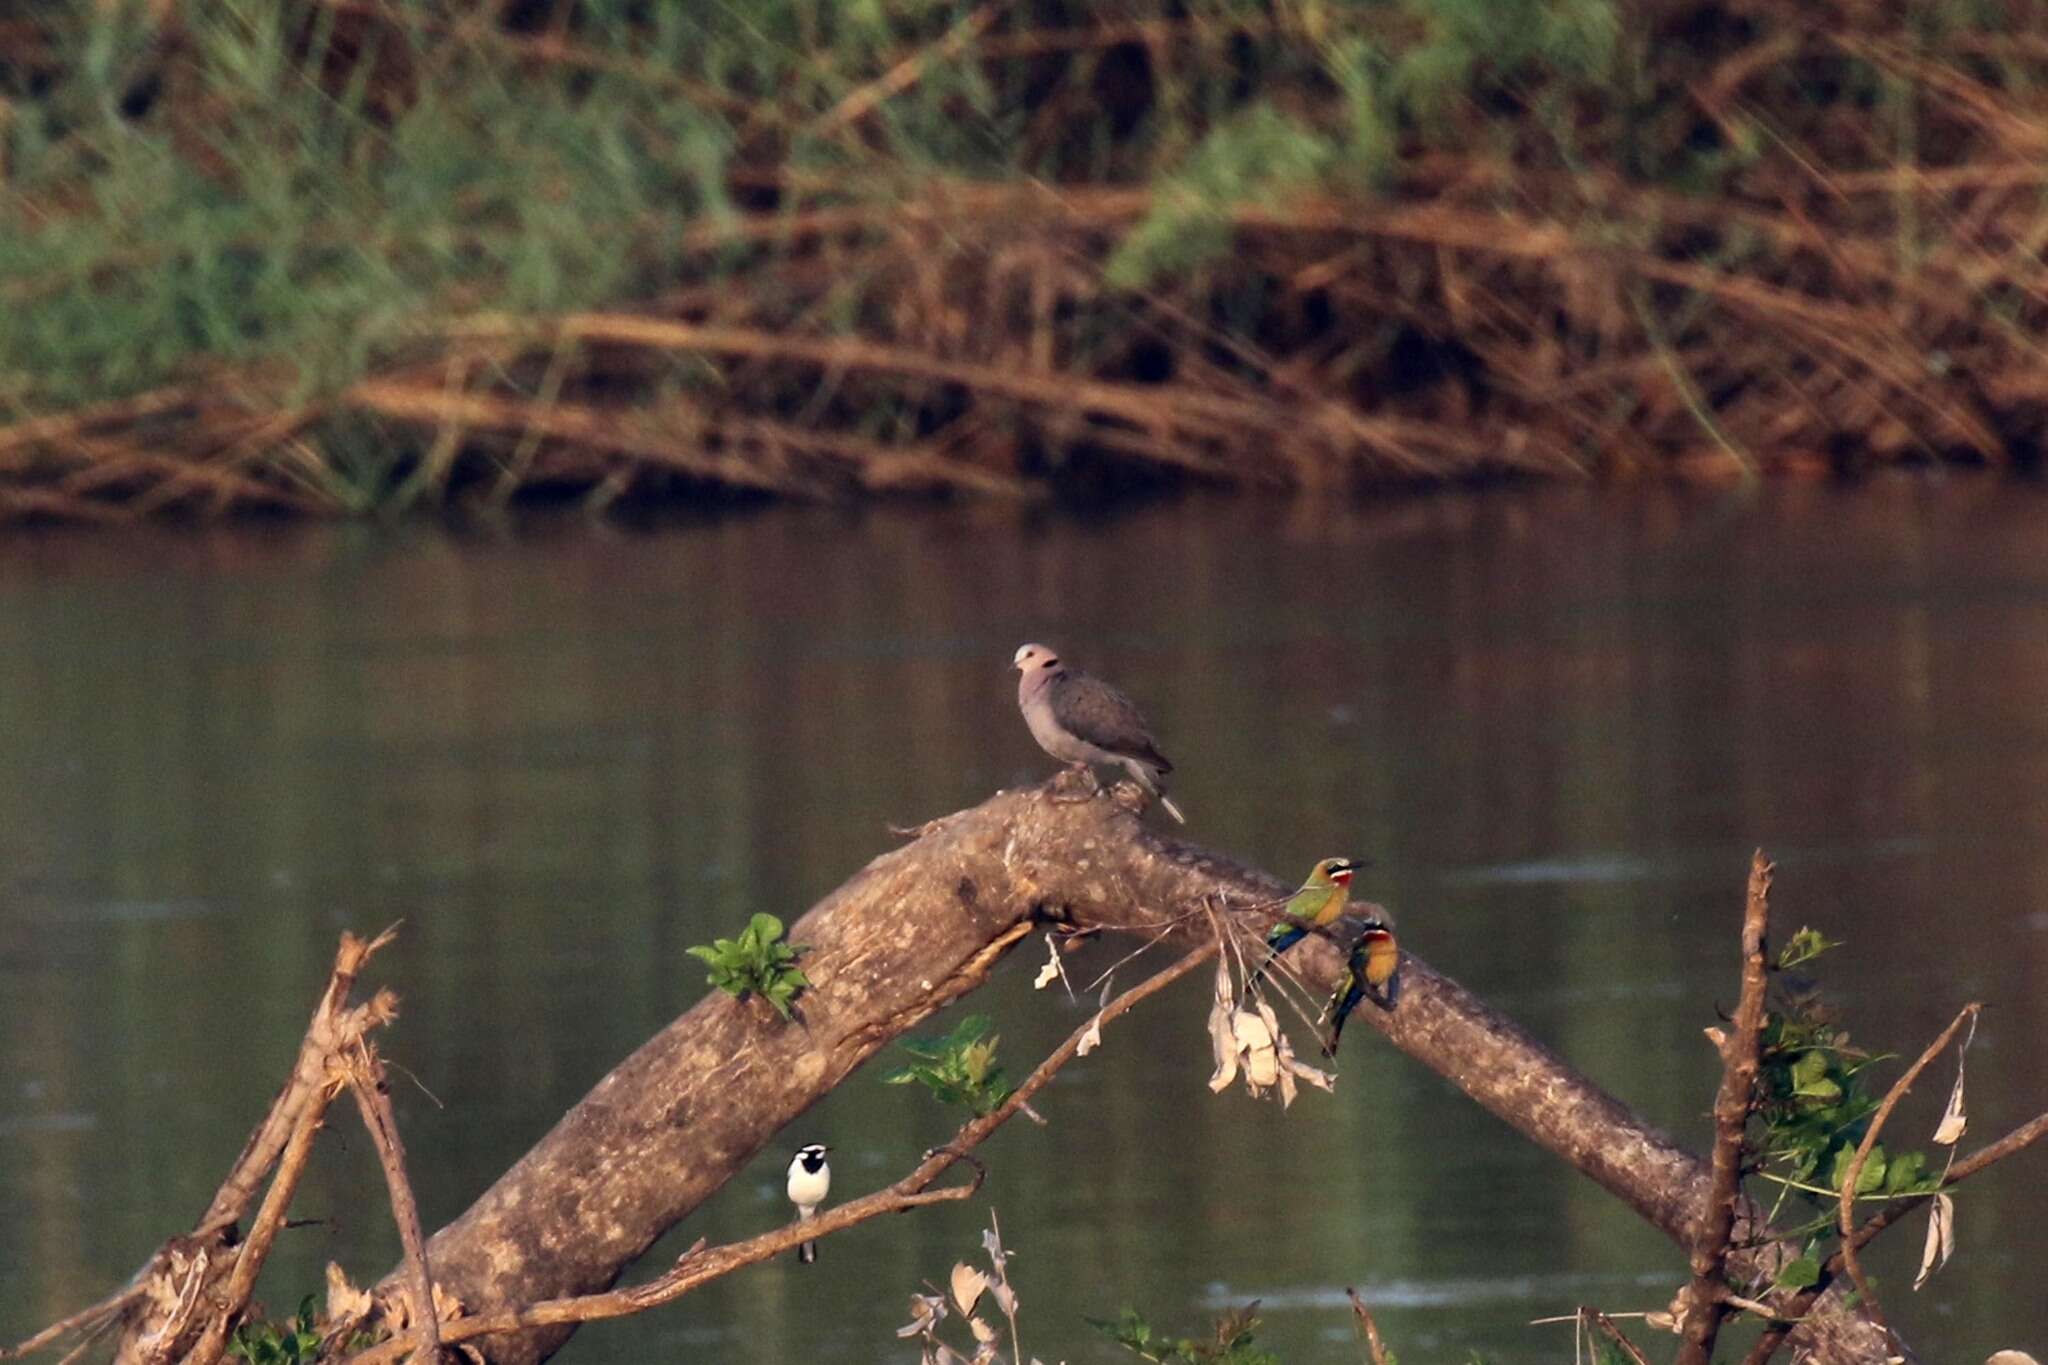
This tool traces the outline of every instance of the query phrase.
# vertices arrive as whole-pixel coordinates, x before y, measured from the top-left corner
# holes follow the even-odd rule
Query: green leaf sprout
[[[710,946],[692,946],[686,951],[711,966],[706,982],[742,1000],[751,993],[767,1001],[785,1020],[793,1018],[792,1003],[796,995],[811,984],[795,963],[803,948],[781,941],[785,927],[776,916],[756,912],[736,939],[716,939]]]

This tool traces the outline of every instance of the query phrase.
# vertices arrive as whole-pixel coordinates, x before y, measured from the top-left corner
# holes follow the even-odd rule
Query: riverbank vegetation
[[[121,518],[165,510],[283,509],[331,514],[542,495],[608,504],[712,491],[833,498],[869,491],[1031,495],[1182,481],[1320,489],[1510,475],[1727,478],[1860,471],[1895,462],[2033,466],[2046,422],[2048,41],[2039,4],[1862,6],[1597,0],[1191,0],[654,5],[624,0],[233,0],[31,8],[0,27],[0,515]]]

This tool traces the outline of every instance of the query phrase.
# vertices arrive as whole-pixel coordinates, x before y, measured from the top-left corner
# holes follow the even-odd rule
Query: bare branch
[[[1347,1287],[1346,1292],[1359,1326],[1359,1330],[1366,1340],[1372,1365],[1389,1365],[1388,1357],[1375,1321],[1365,1303],[1355,1288]]]
[[[227,1285],[191,1353],[186,1358],[186,1365],[216,1365],[225,1348],[227,1336],[248,1305],[258,1275],[283,1224],[289,1205],[309,1158],[313,1140],[319,1131],[332,1091],[323,1089],[301,1110],[280,1157],[276,1173],[262,1203],[248,1237],[237,1251]]]
[[[1589,1306],[1582,1306],[1579,1310],[1579,1318],[1582,1323],[1604,1335],[1636,1365],[1649,1365],[1648,1361],[1637,1347],[1627,1338],[1607,1315]],[[1768,879],[1768,866],[1764,876]],[[1756,863],[1762,863],[1760,855]],[[1753,863],[1753,885],[1755,872]]]
[[[204,1214],[194,1235],[203,1236],[240,1219],[296,1126],[299,1110],[327,1085],[328,1064],[339,1048],[338,1026],[356,980],[369,959],[396,938],[397,923],[367,942],[346,931],[342,934],[331,975],[302,1040],[291,1075],[263,1121],[254,1132]]]
[[[1711,1157],[1711,1177],[1690,1258],[1692,1280],[1686,1293],[1683,1326],[1685,1343],[1678,1357],[1679,1365],[1709,1365],[1724,1310],[1725,1267],[1739,1200],[1747,1123],[1753,1107],[1768,975],[1765,957],[1769,928],[1769,897],[1773,868],[1759,849],[1752,856],[1741,936],[1743,963],[1741,992],[1732,1032],[1723,1045],[1723,1074],[1714,1107],[1716,1138]]]
[[[83,1334],[82,1348],[121,1318],[127,1321],[114,1358],[121,1363],[171,1358],[203,1316],[206,1324],[189,1360],[217,1359],[279,1230],[327,1106],[340,1082],[336,1070],[345,1052],[396,1016],[396,996],[382,990],[364,1004],[350,1006],[347,999],[365,963],[395,938],[395,925],[368,941],[343,933],[331,973],[302,1039],[290,1078],[250,1137],[193,1233],[167,1240],[117,1294],[40,1331],[11,1349],[0,1349],[0,1360],[17,1358],[50,1345],[74,1332]],[[277,1172],[247,1241],[233,1247],[228,1238],[263,1179],[274,1167]]]
[[[129,1286],[103,1300],[43,1328],[14,1346],[0,1349],[0,1360],[16,1359],[38,1351],[73,1332],[82,1332],[89,1341],[143,1294],[139,1276]]]
[[[417,1205],[405,1168],[405,1154],[389,1092],[387,1074],[379,1054],[367,1045],[361,1045],[347,1081],[379,1156],[404,1253],[411,1323],[415,1325],[421,1353],[429,1363],[439,1361],[441,1344],[439,1318]]]
[[[634,1314],[670,1303],[703,1285],[798,1246],[882,1215],[972,1197],[987,1173],[972,1151],[1017,1113],[1029,1111],[1029,1101],[1078,1053],[1083,1037],[1194,970],[1217,950],[1214,941],[1193,951],[1111,1001],[1074,1031],[996,1108],[963,1124],[949,1144],[928,1151],[914,1170],[886,1189],[820,1212],[813,1218],[707,1251],[701,1238],[661,1278],[627,1289],[556,1299],[442,1323],[439,1341],[448,1344],[538,1327],[561,1326]],[[425,1332],[405,1332],[347,1359],[346,1365],[393,1365],[425,1344]],[[976,1168],[969,1184],[930,1188],[951,1166],[962,1161]]]

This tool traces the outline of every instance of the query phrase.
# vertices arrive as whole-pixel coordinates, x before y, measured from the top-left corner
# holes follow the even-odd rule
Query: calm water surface
[[[1369,892],[1397,909],[1411,946],[1512,1013],[1639,1109],[1698,1145],[1717,1073],[1699,1031],[1736,992],[1732,950],[1748,849],[1761,842],[1779,858],[1778,914],[1848,940],[1825,971],[1846,1022],[1869,1045],[1916,1051],[1966,999],[1988,1003],[1971,1067],[1973,1143],[2048,1105],[2048,496],[2027,487],[1961,482],[1764,490],[1755,497],[1559,491],[1437,498],[1370,508],[1189,499],[1101,521],[959,509],[767,512],[644,532],[542,523],[505,537],[359,527],[25,534],[0,539],[0,1337],[13,1338],[103,1292],[199,1210],[282,1076],[341,930],[406,922],[380,973],[405,999],[387,1048],[416,1078],[397,1098],[426,1218],[447,1221],[617,1060],[702,992],[690,946],[768,909],[789,919],[894,840],[885,832],[1049,771],[1013,712],[1010,652],[1043,637],[1143,698],[1177,763],[1192,837],[1284,873],[1336,851],[1373,857]],[[893,1334],[908,1294],[970,1252],[992,1203],[1017,1257],[1026,1351],[1053,1362],[1119,1359],[1081,1321],[1133,1303],[1182,1331],[1229,1304],[1262,1298],[1269,1342],[1291,1362],[1359,1360],[1342,1288],[1359,1285],[1407,1362],[1565,1359],[1570,1329],[1525,1324],[1588,1302],[1615,1312],[1663,1305],[1684,1261],[1621,1207],[1360,1029],[1335,1098],[1308,1093],[1291,1112],[1209,1092],[1198,985],[1122,1024],[1041,1103],[1052,1127],[1014,1126],[992,1143],[986,1201],[868,1225],[825,1243],[817,1267],[765,1266],[644,1318],[585,1329],[562,1360],[906,1361]],[[2048,1152],[2036,1152],[1962,1190],[1958,1261],[1919,1296],[1908,1293],[1917,1222],[1874,1258],[1893,1316],[1928,1359],[1970,1361],[2006,1345],[2048,1355]],[[830,1141],[841,1196],[893,1179],[952,1123],[866,1071],[849,1080],[663,1247],[747,1234],[785,1217],[779,1172],[796,1142]],[[396,1258],[373,1155],[349,1119],[323,1137],[310,1182],[262,1292],[288,1306],[334,1258],[364,1278]],[[979,996],[1020,1071],[1085,1013],[1029,988],[1033,952]],[[1946,1063],[1896,1122],[1924,1136],[1947,1085]]]

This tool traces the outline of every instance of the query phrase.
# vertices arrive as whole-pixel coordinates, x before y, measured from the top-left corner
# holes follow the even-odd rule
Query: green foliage
[[[1316,180],[1334,150],[1327,139],[1266,105],[1257,105],[1212,131],[1178,168],[1156,187],[1154,209],[1124,239],[1105,267],[1109,283],[1125,288],[1144,285],[1158,275],[1186,272],[1223,253],[1231,239],[1230,212],[1242,203],[1270,202]]]
[[[139,116],[123,112],[125,98],[150,72],[149,26],[123,6],[51,6],[59,77],[29,98],[0,78],[13,117],[0,127],[0,163],[10,170],[0,218],[0,403],[43,409],[108,398],[192,375],[196,364],[259,364],[301,397],[330,392],[404,349],[451,311],[479,303],[519,312],[584,307],[659,282],[659,254],[636,248],[686,213],[722,210],[728,135],[722,123],[653,80],[521,76],[490,46],[437,42],[423,6],[393,7],[413,48],[434,54],[435,73],[398,106],[380,91],[393,73],[335,38],[335,10],[271,0],[248,0],[182,15],[181,87],[206,92],[202,126],[186,127],[186,112],[165,98]],[[353,74],[338,85],[327,73],[353,63]]]
[[[971,335],[975,363],[1031,350],[1109,379],[1156,378],[1162,350],[1289,376],[1289,390],[1340,399],[1417,331],[1439,343],[1476,326],[1512,430],[1597,447],[1583,413],[1529,377],[1630,334],[1609,296],[1640,254],[1676,253],[1692,271],[1781,273],[1786,231],[1767,228],[1781,178],[2023,154],[2031,122],[1938,119],[1943,79],[1965,78],[2025,106],[2024,63],[1990,61],[2021,23],[1986,3],[1917,15],[1913,68],[1902,68],[1883,16],[1809,75],[1791,58],[1751,65],[1737,54],[1805,49],[1796,11],[1761,11],[1736,26],[1608,0],[1198,0],[1014,7],[851,0],[752,0],[747,5],[541,0],[500,11],[426,0],[352,7],[288,0],[196,6],[159,33],[137,4],[22,5],[24,37],[0,68],[0,425],[176,385],[233,400],[120,423],[107,444],[224,457],[317,504],[356,512],[444,496],[467,484],[641,482],[611,463],[654,440],[718,439],[724,411],[884,445],[930,441],[955,404],[923,393],[924,378],[823,385],[809,364],[734,365],[677,339],[604,347],[563,374],[543,355],[563,314],[717,299],[720,323],[769,335],[853,331],[897,346]],[[1512,308],[1461,313],[1440,247],[1471,254],[1492,201],[1516,221],[1515,259],[1557,261],[1511,285]],[[1673,312],[1669,347],[1712,354],[1718,291],[1672,284],[1642,316]],[[1994,339],[2025,339],[2025,290],[2001,277],[1970,299]],[[1930,260],[1938,216],[1896,196],[1900,261]],[[1047,298],[1016,298],[1009,264],[1040,256],[1063,264]],[[1043,191],[1049,212],[977,217],[995,187]],[[1454,210],[1383,231],[1378,196]],[[1726,100],[1700,101],[1700,64],[1742,76]],[[430,396],[436,385],[490,399],[482,421]],[[1815,230],[1883,237],[1862,207]],[[520,415],[560,406],[571,414],[544,440]],[[58,483],[75,451],[8,477]],[[1242,269],[1219,270],[1247,223],[1259,238]],[[565,445],[600,455],[562,475],[545,468]],[[1510,348],[1533,327],[1536,368],[1517,375]],[[581,421],[590,402],[652,427]],[[399,381],[404,400],[355,387],[369,374]],[[245,435],[224,417],[290,416]],[[1161,46],[1127,40],[1146,27],[1175,35]]]
[[[1818,930],[1802,926],[1788,941],[1779,954],[1775,965],[1777,970],[1786,971],[1800,966],[1839,946],[1841,941],[1829,939]]]
[[[1128,1352],[1159,1365],[1280,1365],[1278,1355],[1256,1348],[1254,1330],[1258,1324],[1256,1301],[1218,1317],[1208,1339],[1170,1338],[1156,1332],[1147,1319],[1135,1309],[1126,1305],[1115,1320],[1087,1319],[1090,1325]]]
[[[296,1317],[277,1322],[267,1320],[247,1321],[236,1327],[227,1348],[227,1355],[253,1365],[309,1365],[318,1358],[321,1336],[316,1327],[315,1297],[309,1294],[301,1301]]]
[[[1786,1291],[1798,1291],[1818,1283],[1821,1269],[1819,1258],[1811,1254],[1806,1254],[1787,1262],[1780,1270],[1773,1282],[1773,1288]]]
[[[1152,181],[1159,205],[1129,233],[1108,268],[1119,286],[1193,269],[1228,248],[1233,208],[1281,201],[1303,187],[1383,177],[1417,119],[1517,81],[1608,79],[1621,29],[1615,0],[1349,0],[1316,8],[1304,30],[1261,31],[1233,61],[1176,64],[1152,95],[1152,115],[1127,131],[1034,140],[1020,90],[1043,77],[959,50],[887,100],[863,144],[823,134],[830,112],[908,50],[945,41],[961,20],[957,9],[775,0],[746,7],[588,3],[577,6],[576,63],[522,64],[513,45],[451,40],[439,6],[404,0],[385,9],[394,42],[365,44],[339,32],[336,10],[284,0],[243,0],[183,17],[177,89],[205,93],[198,124],[169,97],[136,112],[128,96],[153,80],[163,59],[149,26],[118,5],[51,6],[52,76],[0,66],[0,159],[10,188],[0,212],[0,405],[55,409],[153,387],[214,364],[255,365],[302,398],[333,392],[429,336],[452,312],[558,312],[657,291],[676,282],[679,225],[731,216],[726,177],[741,135],[760,126],[786,129],[792,163],[898,195],[930,175],[1073,177]],[[1288,114],[1305,91],[1335,84],[1329,108]],[[1416,39],[1388,48],[1387,8]],[[1233,28],[1228,8],[1205,16],[1218,40]],[[408,59],[432,78],[401,81]]]
[[[943,1104],[965,1104],[977,1115],[988,1115],[1006,1099],[1013,1091],[996,1059],[999,1036],[987,1033],[993,1021],[986,1015],[965,1016],[948,1035],[903,1041],[902,1048],[912,1059],[910,1064],[882,1078],[885,1084],[908,1084],[914,1082],[924,1085]]]
[[[1815,1281],[1836,1222],[1835,1205],[1883,1092],[1868,1085],[1869,1069],[1886,1058],[1860,1051],[1826,1012],[1810,984],[1781,979],[1787,969],[1808,963],[1838,944],[1804,927],[1790,938],[1774,962],[1772,997],[1760,1038],[1754,1117],[1762,1132],[1752,1139],[1764,1176],[1781,1187],[1773,1212],[1794,1196],[1816,1210],[1806,1229],[1819,1236],[1803,1255],[1782,1268],[1777,1281],[1781,1287],[1802,1287]],[[1854,1197],[1885,1199],[1933,1190],[1938,1183],[1928,1176],[1926,1154],[1918,1151],[1888,1151],[1883,1143],[1873,1143],[1857,1179]]]
[[[717,939],[709,946],[697,945],[686,950],[711,966],[706,982],[743,1000],[750,992],[768,1001],[784,1019],[792,1018],[792,1000],[811,983],[795,965],[802,948],[781,941],[785,926],[776,916],[756,912],[736,939]]]

